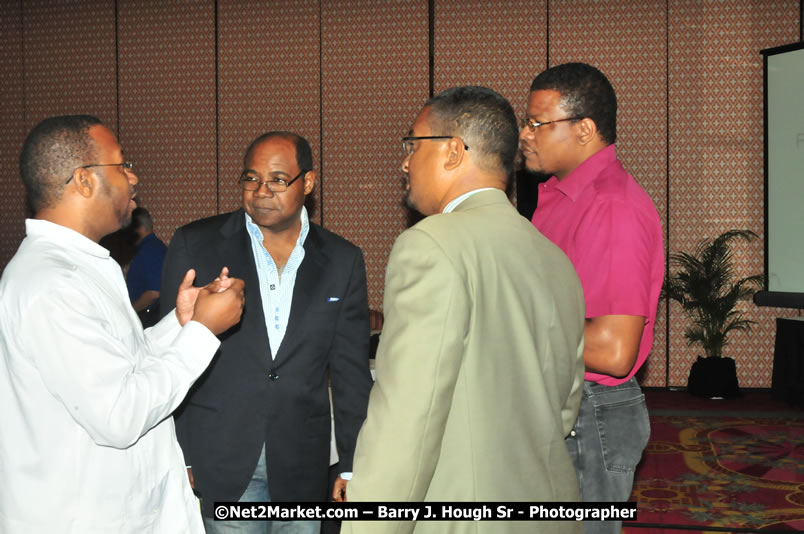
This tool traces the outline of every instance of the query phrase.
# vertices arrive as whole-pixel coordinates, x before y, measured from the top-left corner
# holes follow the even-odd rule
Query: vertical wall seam
[[[24,0],[20,0],[19,3],[20,15],[19,19],[20,25],[21,44],[20,49],[21,54],[22,76],[22,103],[23,107],[22,111],[23,119],[23,136],[26,133],[28,121],[27,112],[27,99],[26,66],[25,43]]]
[[[115,29],[114,33],[115,43],[115,80],[116,92],[115,96],[116,102],[116,128],[120,144],[123,144],[121,123],[120,118],[120,77],[119,54],[119,13],[118,0],[115,0],[114,5],[114,23]]]
[[[545,27],[546,31],[545,38],[545,70],[550,69],[550,0],[546,0],[546,18]]]
[[[428,89],[428,93],[430,99],[434,96],[434,37],[435,17],[434,0],[428,0],[428,79],[429,84]]]
[[[215,83],[215,166],[216,186],[215,213],[220,215],[221,174],[220,176],[220,143],[219,120],[219,95],[220,91],[219,86],[219,37],[218,14],[218,0],[214,0],[214,61]]]
[[[324,122],[323,113],[323,45],[322,33],[323,23],[322,1],[319,0],[318,4],[319,12],[318,27],[319,65],[319,174],[319,223],[323,228],[324,224],[324,160],[323,156],[324,148],[324,130],[323,126]]]
[[[667,240],[665,252],[665,278],[669,273],[670,224],[670,85],[669,81],[670,73],[669,65],[670,61],[669,0],[666,0],[666,20],[665,24],[666,42],[665,44],[666,48],[666,75],[665,79],[666,83],[666,200],[665,231],[667,236]],[[665,363],[666,367],[665,372],[665,387],[670,388],[669,372],[670,362],[670,304],[669,299],[665,299]]]

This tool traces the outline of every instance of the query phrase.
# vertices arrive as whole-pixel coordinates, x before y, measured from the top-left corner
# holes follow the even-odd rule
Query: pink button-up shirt
[[[651,349],[658,301],[664,275],[664,254],[661,223],[655,207],[649,196],[625,170],[617,158],[615,146],[610,145],[586,160],[561,182],[554,176],[540,186],[537,208],[531,221],[543,234],[561,248],[571,260],[582,283],[586,305],[586,318],[608,315],[631,315],[647,317],[637,359],[632,371],[624,379],[586,371],[585,379],[605,385],[617,385],[630,379],[644,363]]]

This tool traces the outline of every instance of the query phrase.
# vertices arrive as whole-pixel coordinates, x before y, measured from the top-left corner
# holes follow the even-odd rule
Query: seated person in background
[[[143,321],[144,318],[142,312],[148,308],[154,308],[153,319],[154,324],[157,318],[156,308],[160,294],[161,276],[162,265],[168,248],[153,232],[153,221],[151,215],[145,208],[138,207],[133,210],[130,231],[135,237],[137,249],[135,255],[130,264],[126,281],[131,302],[133,307]]]

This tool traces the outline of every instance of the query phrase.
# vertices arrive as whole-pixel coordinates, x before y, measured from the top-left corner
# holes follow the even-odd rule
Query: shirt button
[[[577,431],[573,430],[570,432],[570,436],[574,437],[576,436],[576,432]]]

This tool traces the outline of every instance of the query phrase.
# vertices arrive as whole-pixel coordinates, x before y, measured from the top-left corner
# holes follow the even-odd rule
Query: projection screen
[[[804,308],[804,42],[763,50],[765,81],[765,260],[766,291],[757,294],[754,301],[759,305],[798,308]]]

